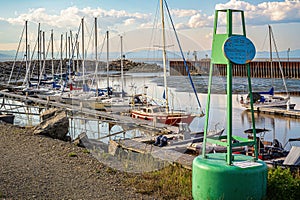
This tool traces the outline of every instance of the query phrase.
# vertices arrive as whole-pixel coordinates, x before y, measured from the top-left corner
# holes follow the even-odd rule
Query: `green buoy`
[[[266,194],[266,183],[267,179],[266,174],[267,167],[263,161],[249,161],[252,157],[241,155],[235,155],[233,165],[228,165],[225,160],[226,154],[224,153],[218,153],[214,154],[208,154],[207,159],[200,156],[196,157],[193,162],[193,175],[192,180],[193,184],[192,187],[194,199],[208,199],[213,200],[217,199],[224,200],[229,199],[227,200],[256,199],[262,199]]]
[[[253,106],[253,101],[251,83],[249,62],[255,57],[255,48],[252,42],[246,37],[246,33],[244,19],[244,12],[240,10],[234,10],[228,9],[226,10],[216,10],[215,15],[211,62],[209,77],[208,95],[207,99],[203,146],[202,154],[194,159],[192,169],[192,195],[195,200],[211,200],[218,199],[222,200],[229,199],[227,200],[258,199],[262,199],[266,196],[267,176],[267,167],[265,163],[258,159],[257,142],[253,139],[239,137],[232,134],[232,63],[242,65],[246,65],[248,76],[248,83],[250,98],[251,111],[253,134],[253,138],[256,138],[256,133]],[[207,138],[212,79],[214,68],[214,64],[227,64],[227,121],[226,136]],[[242,25],[242,35],[232,34],[232,19],[233,13],[240,13]],[[215,144],[227,147],[227,153],[206,154],[205,150],[207,142]],[[232,147],[253,146],[255,151],[254,157],[232,153]],[[225,13],[227,21],[226,33],[221,34],[217,33],[218,17],[219,12]],[[234,139],[239,142],[233,142]]]

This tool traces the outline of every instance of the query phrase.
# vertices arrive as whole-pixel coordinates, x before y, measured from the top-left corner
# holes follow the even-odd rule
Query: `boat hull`
[[[190,124],[193,120],[196,117],[194,116],[189,114],[179,113],[170,113],[154,114],[150,114],[137,111],[131,111],[131,117],[140,119],[153,121],[154,120],[158,123],[166,124],[174,126],[178,126],[179,123],[183,123]]]

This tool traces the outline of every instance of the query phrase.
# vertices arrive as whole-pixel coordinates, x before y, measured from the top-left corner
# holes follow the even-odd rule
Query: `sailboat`
[[[193,114],[183,111],[177,111],[169,109],[168,94],[167,80],[166,59],[166,54],[165,33],[165,29],[164,24],[165,26],[164,17],[164,12],[163,8],[164,8],[163,0],[160,0],[161,21],[162,27],[162,33],[163,51],[162,49],[163,56],[163,60],[164,82],[164,98],[165,106],[159,106],[146,103],[146,106],[142,106],[138,108],[135,108],[131,109],[130,114],[132,118],[139,118],[139,119],[155,121],[155,122],[160,123],[166,124],[174,126],[179,126],[180,123],[185,123],[189,125],[197,115]],[[147,99],[144,100],[147,101]]]
[[[70,87],[70,91],[68,92],[64,92],[61,96],[61,102],[69,104],[81,105],[84,107],[86,107],[97,110],[106,110],[107,103],[101,101],[105,97],[99,96],[105,91],[98,88],[99,87],[93,88],[91,88],[88,83],[91,81],[86,81],[85,66],[85,57],[84,34],[84,18],[81,19],[82,42],[82,75],[81,77],[77,77],[76,76],[77,80],[72,79],[71,74],[71,67],[73,56],[76,46],[72,47],[72,55],[70,55],[69,65],[68,69],[69,73],[68,78],[68,83]],[[96,57],[95,61],[96,65],[96,71],[97,69],[98,62],[97,57],[97,18],[95,18],[95,53]],[[82,85],[83,86],[78,88],[73,86],[74,81]],[[75,43],[77,44],[78,34],[77,34]]]
[[[267,91],[253,92],[253,96],[254,108],[258,109],[262,107],[273,107],[290,109],[294,109],[295,105],[295,104],[290,103],[290,97],[286,84],[282,68],[279,61],[279,66],[283,81],[285,89],[286,95],[287,96],[283,96],[275,95],[273,85],[269,91]],[[270,56],[270,62],[271,72],[272,84],[273,82],[273,72],[272,68],[273,68],[272,47],[272,38],[277,53],[277,49],[276,45],[271,26],[269,25],[268,24],[269,36]],[[240,103],[245,109],[250,109],[250,101],[249,94],[245,99],[242,95],[240,99]]]

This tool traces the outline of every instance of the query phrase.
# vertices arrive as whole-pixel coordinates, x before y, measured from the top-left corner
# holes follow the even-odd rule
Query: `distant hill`
[[[295,58],[300,59],[300,49],[296,49],[298,50],[293,50],[288,53],[287,51],[283,51],[279,52],[278,53],[280,59],[284,59],[284,60],[288,58],[288,57],[292,59]],[[265,51],[261,52],[257,52],[255,57],[258,58],[268,58],[270,57],[270,53],[268,51]],[[277,56],[276,52],[273,52],[272,55],[275,58],[277,58]]]
[[[13,60],[15,56],[16,52],[17,51],[6,51],[0,50],[0,61],[4,61]]]
[[[125,58],[129,59],[138,60],[138,58],[160,59],[162,55],[161,51],[148,51],[142,50],[144,51],[130,52],[124,52]],[[292,50],[288,53],[289,52],[285,51],[278,52],[279,56],[280,59],[285,60],[289,57],[289,59],[296,59],[296,58],[300,60],[300,49],[295,49],[297,50]],[[0,50],[0,61],[9,61],[14,60],[16,53],[17,52],[13,50],[9,51]],[[197,51],[197,59],[202,59],[207,57],[210,58],[211,53],[210,49],[205,51]],[[179,52],[167,52],[167,57],[170,59],[176,59],[181,58],[181,53]],[[264,51],[260,52],[257,52],[255,58],[269,58],[270,56],[268,51]],[[120,53],[118,52],[110,52],[110,60],[116,60],[120,58]],[[194,60],[194,56],[193,53],[187,52],[184,53],[186,59],[189,60]],[[87,59],[94,59],[94,55],[93,54],[89,54]],[[19,56],[18,60],[24,59],[20,57],[25,54],[20,52],[18,58]],[[273,52],[273,58],[277,58],[276,52]],[[99,59],[106,60],[106,56],[103,56]]]

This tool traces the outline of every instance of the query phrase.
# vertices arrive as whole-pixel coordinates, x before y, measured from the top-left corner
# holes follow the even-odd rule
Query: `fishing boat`
[[[279,63],[279,68],[281,73],[286,95],[275,95],[274,88],[273,70],[272,45],[272,39],[277,53],[277,49],[271,26],[269,24],[268,28],[269,32],[269,37],[270,57],[271,77],[272,82],[272,86],[270,90],[269,91],[265,91],[253,92],[253,97],[254,109],[256,110],[260,108],[261,107],[277,107],[289,109],[294,109],[295,106],[296,105],[290,102],[290,97],[285,80],[285,79],[282,68],[280,62]],[[241,106],[247,109],[250,109],[250,98],[248,94],[246,97],[241,96],[240,98],[240,102]],[[278,52],[277,55],[278,57]]]
[[[162,27],[162,44],[163,42],[162,49],[163,64],[164,78],[164,91],[163,98],[164,105],[160,106],[146,103],[146,106],[143,106],[131,109],[130,114],[132,118],[137,118],[145,120],[151,120],[155,122],[166,124],[174,126],[178,126],[179,122],[190,124],[197,115],[196,114],[192,114],[185,111],[180,110],[176,110],[170,109],[169,105],[168,94],[169,93],[167,84],[166,53],[166,48],[165,29],[164,24],[165,26],[164,15],[164,1],[160,0],[161,23]],[[198,101],[199,106],[201,109],[201,105],[197,95],[197,93],[194,88],[195,95]],[[191,77],[189,72],[188,67],[186,67],[191,83],[192,83]],[[176,32],[174,26],[173,27],[177,40],[179,41]],[[205,115],[203,113],[197,116],[201,117]],[[181,51],[182,52],[179,42],[177,43]],[[185,61],[184,57],[182,53],[183,60]],[[147,99],[144,99],[145,100],[147,103]],[[167,6],[166,4],[165,2],[165,6]],[[169,14],[170,17],[170,13]]]
[[[258,158],[262,160],[269,160],[273,159],[286,157],[288,155],[289,151],[285,150],[284,146],[274,137],[276,136],[273,137],[273,141],[266,141],[265,138],[265,134],[270,131],[270,130],[263,128],[256,128],[256,138],[258,150]],[[248,139],[253,139],[253,129],[248,129],[243,132],[248,135]],[[254,155],[254,147],[250,146],[245,153],[248,155]]]

